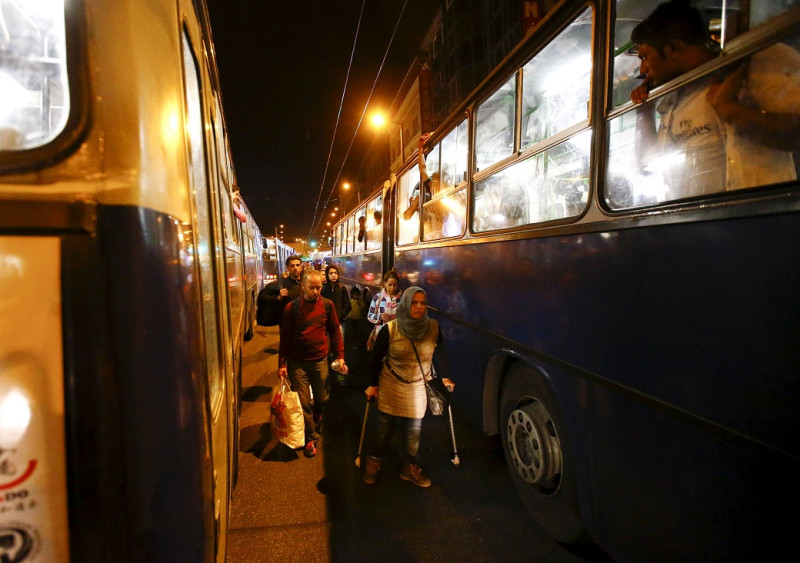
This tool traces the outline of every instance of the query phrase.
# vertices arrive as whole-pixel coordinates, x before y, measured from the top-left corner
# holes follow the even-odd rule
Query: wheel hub
[[[520,405],[510,413],[507,423],[507,447],[516,470],[520,477],[544,493],[556,492],[560,482],[563,465],[560,441],[557,434],[554,422],[546,408],[538,401],[533,400]]]

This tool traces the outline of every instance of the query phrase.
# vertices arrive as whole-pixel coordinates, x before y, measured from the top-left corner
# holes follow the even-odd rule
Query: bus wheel
[[[562,419],[559,415],[555,399],[547,386],[535,372],[526,366],[519,364],[511,368],[503,384],[501,400],[501,416],[500,425],[505,456],[512,480],[525,505],[542,527],[556,540],[563,543],[585,543],[589,537],[580,521],[575,470],[570,461]]]

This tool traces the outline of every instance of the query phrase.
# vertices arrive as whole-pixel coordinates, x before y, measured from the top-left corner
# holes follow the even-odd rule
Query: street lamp
[[[405,134],[403,126],[403,116],[396,114],[392,117],[391,122],[388,116],[379,110],[374,112],[371,117],[371,121],[375,129],[380,130],[385,130],[390,134],[389,144],[390,160],[394,162],[395,156],[392,152],[392,143],[395,133],[399,133],[399,156],[401,162],[405,160],[406,148],[406,143]],[[391,124],[391,129],[388,125]],[[397,120],[398,116],[400,120]]]
[[[377,111],[372,114],[371,119],[372,125],[377,128],[380,128],[384,126],[386,122],[386,118],[384,114],[378,111]]]
[[[363,182],[350,182],[346,181],[342,183],[342,190],[346,191],[353,187],[366,184]],[[357,188],[356,191],[357,198],[357,202],[356,207],[360,204],[360,188]]]

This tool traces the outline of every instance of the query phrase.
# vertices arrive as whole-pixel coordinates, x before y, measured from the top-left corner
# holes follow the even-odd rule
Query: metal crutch
[[[364,417],[362,425],[361,434],[359,442],[357,457],[356,456],[355,463],[356,467],[360,467],[361,463],[361,455],[367,422],[369,409],[371,401],[367,400],[364,413]]]
[[[450,433],[453,451],[451,461],[456,467],[460,467],[460,460],[458,455],[452,415],[452,410],[450,404],[448,404],[448,417]]]

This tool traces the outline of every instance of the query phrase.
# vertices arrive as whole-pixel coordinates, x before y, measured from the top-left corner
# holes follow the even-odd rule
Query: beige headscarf
[[[412,318],[410,314],[410,308],[413,298],[416,293],[421,292],[425,295],[427,301],[427,295],[423,289],[417,286],[411,286],[405,290],[399,301],[397,308],[397,321],[401,334],[413,341],[419,341],[427,335],[430,325],[430,321],[427,315],[427,307],[422,318],[418,319]]]

